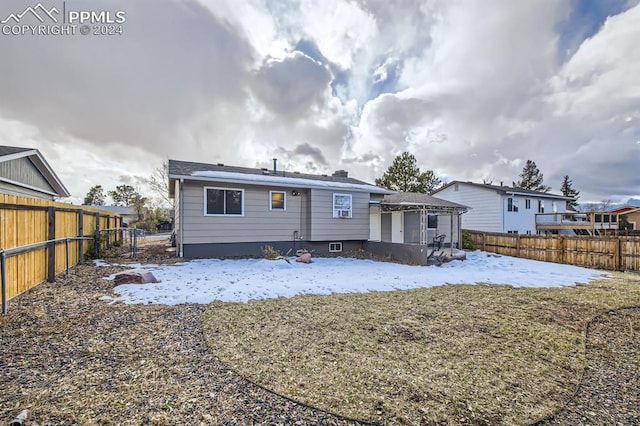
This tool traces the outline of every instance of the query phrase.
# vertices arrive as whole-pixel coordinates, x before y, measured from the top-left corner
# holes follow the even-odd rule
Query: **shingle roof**
[[[566,197],[561,195],[538,191],[534,191],[521,188],[498,185],[474,183],[469,181],[465,182],[461,181],[452,181],[434,191],[434,194],[436,194],[444,189],[456,184],[462,184],[497,191],[502,194],[513,193],[542,197],[553,198],[567,200],[571,200],[574,198]]]
[[[398,205],[430,207],[441,208],[455,210],[462,210],[467,211],[469,207],[459,204],[421,193],[406,192],[408,193],[398,193],[386,195],[380,203],[384,205]]]
[[[190,176],[197,172],[209,171],[218,172],[225,172],[265,176],[274,176],[294,178],[314,180],[318,181],[347,183],[359,185],[371,185],[368,183],[354,178],[337,176],[309,174],[279,170],[275,173],[270,169],[251,168],[232,166],[221,164],[214,164],[169,160],[169,176]]]
[[[0,157],[17,153],[35,150],[31,148],[16,147],[10,146],[1,146],[0,144]]]

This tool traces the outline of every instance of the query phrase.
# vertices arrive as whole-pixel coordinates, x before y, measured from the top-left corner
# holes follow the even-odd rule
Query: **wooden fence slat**
[[[608,270],[631,271],[640,271],[640,237],[622,236],[586,236],[528,235],[493,233],[469,230],[464,231],[469,233],[475,245],[485,251],[518,257]]]
[[[39,199],[0,194],[0,249],[7,249],[57,238],[75,237],[93,233],[96,225],[100,226],[101,221],[106,223],[106,216],[112,216],[116,221],[119,216],[114,217],[112,212],[102,211],[98,209]],[[43,281],[55,279],[55,275],[66,268],[66,244],[62,242],[48,247],[12,256],[6,258],[7,299],[10,299]],[[92,246],[81,241],[69,242],[69,266],[73,266],[81,262]]]

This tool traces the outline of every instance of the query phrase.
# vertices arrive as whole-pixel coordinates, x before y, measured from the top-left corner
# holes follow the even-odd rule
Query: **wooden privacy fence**
[[[512,256],[536,260],[600,269],[620,271],[640,271],[640,237],[616,236],[577,236],[488,233],[478,231],[466,230],[471,236],[477,248],[486,251]]]
[[[3,311],[7,300],[46,280],[53,282],[57,274],[81,262],[89,250],[99,250],[100,247],[94,247],[94,237],[101,230],[119,227],[122,223],[121,217],[110,212],[87,207],[30,198],[0,194],[0,252],[2,259],[3,285]],[[115,242],[118,237],[117,233],[108,232],[98,240],[105,249]],[[15,248],[33,245],[30,250],[21,252]]]

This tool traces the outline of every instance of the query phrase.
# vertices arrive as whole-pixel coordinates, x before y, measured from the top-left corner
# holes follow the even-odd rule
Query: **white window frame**
[[[507,200],[507,211],[517,213],[519,210],[519,205],[518,200],[514,197],[508,197]]]
[[[285,211],[287,210],[286,205],[287,207],[287,192],[285,191],[271,190],[269,192],[269,210],[272,211]],[[280,193],[284,195],[283,202],[283,208],[281,209],[277,208],[273,208],[273,204],[272,195],[275,193]]]
[[[245,189],[240,188],[216,187],[205,186],[203,189],[203,212],[205,217],[244,217],[245,213]],[[241,191],[241,214],[229,214],[225,213],[221,214],[211,214],[207,213],[207,192],[210,188],[212,190],[235,191]],[[225,212],[226,210],[226,196],[225,198]]]
[[[544,200],[538,200],[538,213],[540,214],[545,212],[545,209]]]
[[[338,253],[343,251],[343,246],[342,242],[330,242],[328,246],[329,246],[329,252],[332,253]]]
[[[337,193],[333,193],[332,201],[333,213],[333,218],[353,218],[353,198],[352,194]],[[338,196],[345,197],[349,197],[349,207],[350,208],[346,209],[348,212],[348,216],[343,216],[340,212],[344,211],[345,209],[337,209],[336,206],[336,197],[340,197]]]
[[[531,207],[531,201],[530,199],[526,199],[525,202],[525,209],[530,209]]]

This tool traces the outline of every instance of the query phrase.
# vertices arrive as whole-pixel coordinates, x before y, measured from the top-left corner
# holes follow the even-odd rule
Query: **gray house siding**
[[[310,223],[310,232],[307,239],[311,241],[321,241],[368,240],[370,231],[369,226],[369,208],[370,194],[362,192],[354,192],[338,190],[310,189],[310,196],[311,200],[310,207],[311,212]],[[352,218],[333,218],[333,194],[348,194],[352,195]]]
[[[306,202],[307,195],[305,191],[300,191],[298,196],[291,195],[294,188],[273,188],[266,186],[244,186],[236,184],[197,183],[190,182],[184,184],[183,201],[182,228],[184,244],[231,243],[286,241],[293,241],[295,231],[304,238],[301,231],[306,229],[306,214],[304,206]],[[240,189],[244,191],[242,216],[227,215],[223,216],[205,216],[205,187],[212,188],[219,188]],[[270,190],[286,192],[286,211],[270,210]]]
[[[6,161],[0,163],[0,178],[8,180],[17,183],[18,185],[8,182],[4,182],[0,181],[0,191],[13,195],[17,195],[41,198],[51,200],[53,199],[53,195],[45,193],[54,193],[56,192],[29,159],[24,157]],[[23,184],[33,188],[25,188],[19,184]]]
[[[27,197],[36,198],[47,200],[54,200],[54,196],[49,194],[44,193],[8,183],[0,181],[0,193],[11,195]]]

